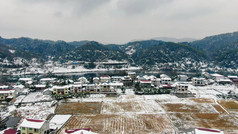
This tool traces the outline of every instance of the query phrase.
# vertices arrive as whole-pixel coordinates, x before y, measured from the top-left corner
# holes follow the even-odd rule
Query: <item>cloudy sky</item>
[[[0,0],[0,36],[7,38],[18,37],[27,37],[43,39],[72,41],[89,40],[93,40],[105,43],[124,43],[132,40],[141,39],[150,39],[156,37],[168,37],[183,38],[187,37],[199,39],[209,35],[238,31],[238,0]]]

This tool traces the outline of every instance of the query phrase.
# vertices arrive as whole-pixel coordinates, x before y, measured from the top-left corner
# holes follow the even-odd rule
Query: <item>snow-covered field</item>
[[[43,95],[43,93],[41,92],[33,92],[29,94],[22,100],[22,103],[26,103],[37,102],[49,101],[52,101],[52,99],[50,95]]]
[[[23,120],[24,118],[37,119],[46,120],[47,118],[50,114],[54,114],[55,106],[52,106],[52,103],[54,102],[41,102],[43,103],[27,104],[26,106],[22,106],[16,109],[16,112],[17,116],[21,117]]]

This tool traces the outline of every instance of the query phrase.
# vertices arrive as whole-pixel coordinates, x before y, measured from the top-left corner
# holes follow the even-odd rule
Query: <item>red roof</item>
[[[210,129],[204,128],[196,128],[199,130],[212,132],[221,132],[218,130]]]
[[[73,133],[77,131],[82,130],[91,131],[93,129],[89,128],[84,128],[80,129],[66,129],[65,132],[68,133]]]
[[[5,130],[3,134],[16,134],[17,132],[17,131],[10,128],[11,129]]]
[[[238,79],[232,79],[233,82],[238,82]]]
[[[27,121],[36,122],[45,122],[43,120],[39,120],[31,119],[26,119]]]

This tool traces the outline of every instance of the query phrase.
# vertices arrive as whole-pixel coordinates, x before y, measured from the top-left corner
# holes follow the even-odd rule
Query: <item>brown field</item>
[[[215,103],[213,99],[205,98],[193,98],[189,99],[197,103]]]
[[[132,134],[134,133],[138,134],[151,133],[174,133],[174,127],[179,128],[198,128],[196,127],[210,128],[223,130],[227,134],[234,133],[238,132],[238,125],[237,118],[234,117],[237,113],[236,110],[238,109],[237,102],[233,101],[223,101],[225,100],[219,102],[222,106],[228,110],[233,111],[233,113],[229,114],[212,100],[210,99],[189,99],[189,98],[181,103],[171,103],[167,102],[160,103],[154,100],[146,100],[122,102],[113,102],[91,103],[87,102],[81,103],[63,103],[56,108],[56,114],[75,114],[66,125],[62,131],[62,132],[66,129],[87,128],[91,128],[93,132],[104,134],[108,134],[113,133],[117,134],[126,133]],[[167,116],[164,112],[164,109],[167,113]]]
[[[228,101],[224,100],[221,100],[217,102],[229,111],[233,111],[238,112],[238,102],[234,100],[230,100]]]
[[[164,112],[160,105],[156,102],[152,100],[147,100],[149,101],[143,101],[137,102],[139,101],[129,102],[104,102],[102,105],[101,113],[104,114],[114,114],[129,113],[127,112],[134,113],[148,113],[153,114],[160,113]]]
[[[216,104],[213,105],[213,106],[219,113],[226,114],[226,111],[218,105]]]
[[[190,113],[188,112],[196,113],[201,112],[201,113],[205,112],[210,113],[214,113],[215,111],[214,112],[213,108],[211,104],[210,105],[204,104],[194,104],[196,105],[187,104],[175,103],[177,104],[173,103],[169,103],[167,104],[163,104],[162,107],[168,112],[183,112],[188,113],[186,112]]]
[[[82,103],[63,103],[58,106],[55,111],[56,114],[98,114],[100,113],[101,105],[103,104],[99,103],[89,102],[84,102]]]
[[[172,133],[173,131],[172,125],[169,121],[167,117],[163,115],[149,115],[151,114],[145,115],[135,115],[131,116],[125,115],[97,114],[95,115],[85,115],[73,116],[65,127],[65,129],[84,128],[92,128],[92,131],[98,133],[104,134],[117,133],[126,133],[130,134],[135,133],[139,134],[151,132],[156,133]]]

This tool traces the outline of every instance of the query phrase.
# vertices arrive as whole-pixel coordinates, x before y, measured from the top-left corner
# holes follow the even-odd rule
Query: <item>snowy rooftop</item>
[[[128,72],[128,76],[130,73],[130,75],[135,74],[137,73],[134,72]]]
[[[108,83],[112,86],[123,86],[123,83]]]
[[[45,88],[47,86],[45,85],[35,85],[36,88]]]
[[[0,90],[0,93],[11,93],[15,92],[15,90],[3,89],[5,90]]]
[[[19,78],[19,81],[31,81],[33,79],[31,78]]]
[[[151,80],[140,80],[140,83],[147,84],[151,84]]]
[[[2,86],[0,86],[0,89],[7,89],[9,87],[5,85]]]
[[[21,127],[32,128],[39,129],[44,125],[45,121],[43,120],[28,119],[24,119],[21,125],[19,126]]]
[[[50,123],[49,121],[50,129],[56,129],[56,128],[60,129],[67,121],[71,116],[72,115],[55,115],[50,121]]]
[[[57,78],[44,78],[40,79],[40,81],[52,81],[56,79]]]
[[[211,76],[216,77],[225,77],[223,75],[217,74],[211,74]]]

